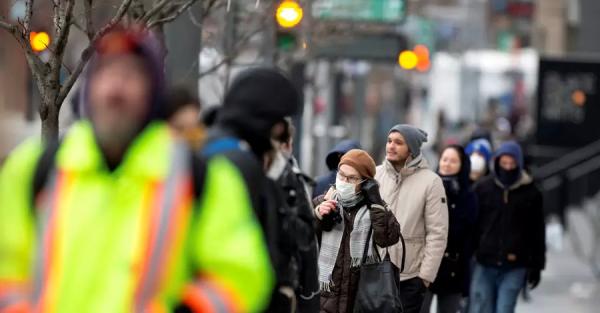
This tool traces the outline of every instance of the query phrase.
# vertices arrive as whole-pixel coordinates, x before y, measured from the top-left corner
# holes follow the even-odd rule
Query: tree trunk
[[[40,114],[42,125],[42,139],[44,143],[50,142],[58,139],[59,129],[59,113],[60,109],[58,105],[52,102],[49,103],[46,97],[42,97],[42,101],[40,109]]]

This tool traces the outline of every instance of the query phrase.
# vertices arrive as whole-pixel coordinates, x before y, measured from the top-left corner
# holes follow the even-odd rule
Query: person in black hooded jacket
[[[340,141],[327,155],[326,158],[326,164],[330,172],[315,179],[316,183],[315,187],[313,190],[312,199],[317,197],[325,194],[329,189],[329,188],[335,184],[338,166],[341,159],[344,154],[353,149],[361,149],[360,143],[358,141],[350,139]]]
[[[473,245],[472,238],[478,211],[478,203],[476,195],[471,188],[469,176],[470,172],[470,161],[462,146],[456,145],[450,145],[443,150],[439,161],[438,174],[442,179],[447,196],[449,215],[449,229],[447,246],[436,279],[430,287],[421,311],[423,313],[429,313],[433,295],[437,295],[438,313],[455,313],[460,310],[462,297],[467,297],[470,281],[470,263],[473,253]]]
[[[540,283],[541,273],[545,266],[545,226],[541,193],[525,170],[521,147],[513,140],[501,145],[495,153],[491,176],[482,179],[475,187],[480,206],[476,235],[476,264],[473,274],[469,303],[469,313],[514,313],[519,292],[527,285],[533,289]]]
[[[200,153],[205,159],[217,155],[225,156],[237,166],[246,183],[256,215],[262,226],[276,278],[276,283],[267,312],[288,312],[297,311],[299,282],[302,278],[296,258],[301,242],[297,234],[314,234],[311,220],[305,221],[289,206],[283,189],[271,173],[276,172],[273,167],[278,166],[277,155],[272,139],[280,137],[286,123],[285,118],[296,113],[301,103],[301,94],[286,75],[279,70],[270,68],[251,68],[239,74],[234,80],[225,96],[223,106],[219,109],[216,120]]]

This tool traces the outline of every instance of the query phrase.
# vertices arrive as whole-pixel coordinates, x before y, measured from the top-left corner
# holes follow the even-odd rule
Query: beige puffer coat
[[[379,183],[382,197],[396,217],[401,226],[401,232],[405,239],[407,252],[405,270],[400,276],[402,281],[417,277],[432,283],[435,279],[446,247],[448,230],[448,211],[445,191],[441,178],[429,168],[427,161],[421,155],[409,161],[405,167],[398,173],[389,161],[385,160],[382,165],[378,166],[375,178]],[[402,254],[400,242],[389,249],[392,260],[396,265],[400,266]]]

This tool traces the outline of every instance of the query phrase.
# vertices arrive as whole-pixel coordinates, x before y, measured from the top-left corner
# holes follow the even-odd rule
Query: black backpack
[[[285,205],[282,219],[287,222],[282,231],[290,236],[289,240],[295,249],[291,253],[290,271],[295,271],[290,276],[296,279],[293,283],[296,293],[298,312],[317,312],[319,308],[318,257],[318,249],[315,220],[313,215],[312,202],[306,189],[307,185],[311,184],[312,179],[297,170],[291,158],[277,182],[283,191]]]

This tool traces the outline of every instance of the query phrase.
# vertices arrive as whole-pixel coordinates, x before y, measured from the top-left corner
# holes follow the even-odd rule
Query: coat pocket
[[[409,238],[405,240],[406,244],[406,262],[405,267],[404,274],[409,275],[419,272],[424,253],[424,237],[419,237],[417,238]]]

